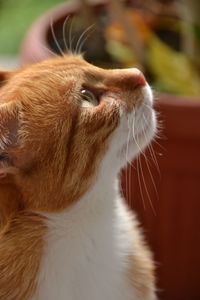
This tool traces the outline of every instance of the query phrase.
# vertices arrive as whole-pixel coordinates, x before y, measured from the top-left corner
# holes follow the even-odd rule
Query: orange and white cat
[[[151,90],[141,72],[137,69],[105,70],[91,65],[78,56],[71,55],[42,62],[11,72],[0,72],[0,255],[0,300],[155,300],[154,265],[149,251],[140,233],[135,216],[130,213],[121,197],[118,177],[120,170],[150,142],[156,131],[156,121]],[[127,136],[129,136],[129,147],[127,147]]]

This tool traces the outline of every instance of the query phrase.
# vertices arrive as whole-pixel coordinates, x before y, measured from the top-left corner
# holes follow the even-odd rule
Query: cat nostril
[[[134,68],[132,69],[131,69],[133,77],[133,80],[134,88],[141,87],[146,85],[146,81],[145,77],[141,71],[135,68]]]

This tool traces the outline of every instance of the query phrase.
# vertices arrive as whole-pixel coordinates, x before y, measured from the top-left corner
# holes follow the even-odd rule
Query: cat
[[[140,231],[136,217],[127,207],[120,193],[119,174],[121,169],[144,149],[156,133],[156,116],[153,106],[153,98],[151,90],[142,73],[136,68],[107,70],[91,65],[79,55],[67,55],[63,57],[53,58],[13,71],[0,71],[0,300],[152,300],[156,300],[156,291],[153,259]],[[127,148],[127,138],[129,134],[129,139]]]

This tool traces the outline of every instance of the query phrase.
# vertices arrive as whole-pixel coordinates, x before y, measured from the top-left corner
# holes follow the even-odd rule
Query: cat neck
[[[69,295],[69,299],[73,299],[73,296],[76,291],[76,287],[71,283],[73,278],[76,278],[76,282],[80,292],[76,299],[122,299],[123,295],[119,296],[121,291],[127,290],[127,285],[123,282],[121,272],[116,278],[113,272],[113,265],[117,268],[121,269],[121,253],[124,253],[124,247],[129,249],[131,243],[128,239],[122,243],[117,241],[121,239],[120,232],[117,228],[122,228],[122,233],[125,230],[130,231],[130,224],[123,221],[117,217],[117,211],[121,201],[118,197],[118,187],[117,177],[110,180],[97,180],[90,190],[75,204],[64,212],[58,213],[51,213],[45,214],[46,219],[47,233],[45,240],[45,244],[44,255],[41,262],[40,274],[38,279],[39,287],[37,297],[33,300],[50,299],[56,299],[56,295]],[[56,283],[55,282],[55,274],[57,274]],[[64,300],[64,296],[58,299]],[[121,287],[118,291],[119,284]],[[109,286],[106,282],[110,282]]]
[[[112,160],[108,154],[102,162],[98,173],[95,180],[87,192],[76,202],[69,208],[66,209],[64,213],[69,214],[73,217],[76,223],[77,219],[77,215],[85,215],[85,219],[89,219],[91,218],[98,219],[102,214],[106,214],[111,213],[115,204],[116,198],[120,197],[119,180],[119,170],[116,168],[111,166],[110,160]]]
[[[49,213],[45,215],[52,220],[57,220],[62,223],[62,222],[69,224],[77,223],[77,219],[78,220],[83,223],[91,222],[93,220],[95,224],[99,219],[108,217],[109,219],[114,209],[115,203],[116,198],[120,197],[119,186],[119,182],[117,174],[113,174],[109,173],[109,176],[105,175],[104,176],[100,175],[96,180],[96,181],[88,191],[75,203],[70,207],[59,213]],[[79,224],[79,225],[81,229],[81,225]]]

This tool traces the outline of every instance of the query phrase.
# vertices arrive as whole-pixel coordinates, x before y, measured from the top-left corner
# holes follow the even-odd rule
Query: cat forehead
[[[59,56],[32,65],[28,65],[17,70],[13,72],[5,72],[9,74],[0,90],[0,97],[4,103],[10,99],[19,99],[29,94],[30,89],[32,95],[41,91],[45,91],[50,94],[52,89],[57,91],[66,92],[69,86],[72,92],[75,87],[75,90],[80,89],[81,85],[85,83],[97,82],[101,82],[103,78],[102,76],[103,70],[96,67],[90,64],[83,60],[81,56],[69,56],[59,57]]]
[[[61,84],[65,83],[66,79],[73,80],[75,84],[79,84],[79,81],[85,81],[89,80],[100,81],[104,79],[102,78],[106,75],[104,70],[92,65],[87,62],[80,56],[66,56],[62,57],[57,57],[40,62],[33,65],[27,66],[19,70],[14,76],[13,80],[17,81],[22,84],[30,80],[36,80],[34,81],[41,80],[44,82],[50,80],[56,81]]]
[[[80,74],[83,73],[88,70],[98,73],[102,70],[92,65],[85,61],[82,57],[78,56],[65,56],[63,57],[57,57],[53,59],[46,60],[36,64],[29,66],[23,70],[22,71],[26,76],[29,72],[31,75],[35,73],[41,73],[42,75],[42,71],[52,74],[55,72],[59,72],[63,73],[70,74],[73,72],[79,72]]]

